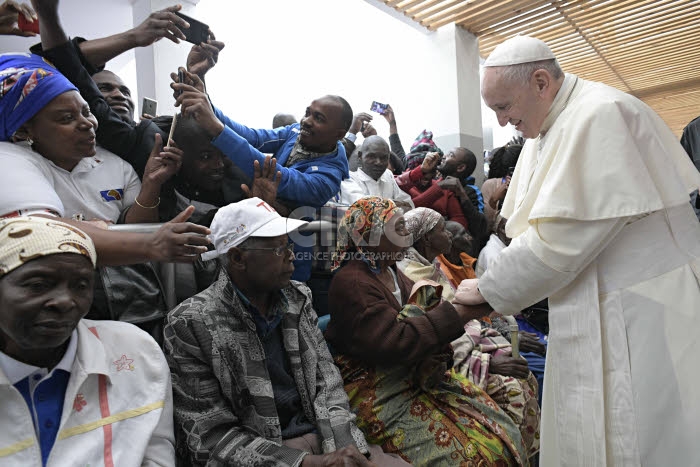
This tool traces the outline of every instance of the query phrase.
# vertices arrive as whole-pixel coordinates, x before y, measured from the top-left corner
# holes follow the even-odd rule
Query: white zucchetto
[[[483,64],[484,67],[497,67],[555,59],[555,56],[547,44],[540,40],[532,37],[522,35],[518,35],[507,40],[498,45],[492,52]]]

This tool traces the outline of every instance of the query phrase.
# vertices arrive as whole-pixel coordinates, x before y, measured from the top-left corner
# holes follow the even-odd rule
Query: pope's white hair
[[[557,60],[555,59],[545,60],[504,66],[501,72],[501,78],[506,82],[510,84],[517,84],[526,85],[530,80],[533,74],[538,70],[542,69],[547,71],[556,80],[560,79],[564,74]]]

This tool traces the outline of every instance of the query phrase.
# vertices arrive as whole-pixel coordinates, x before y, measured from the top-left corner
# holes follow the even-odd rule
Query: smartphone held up
[[[142,104],[142,115],[146,115],[152,117],[156,117],[157,107],[157,101],[146,97],[144,97]]]
[[[376,101],[373,101],[370,108],[371,111],[381,114],[383,114],[387,111],[388,104],[383,104]]]
[[[190,27],[188,28],[181,28],[187,42],[197,45],[207,41],[209,38],[209,26],[204,23],[179,12],[174,13],[189,23]]]

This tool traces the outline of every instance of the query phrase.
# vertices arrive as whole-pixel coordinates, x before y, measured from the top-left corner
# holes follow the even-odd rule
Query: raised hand
[[[177,4],[155,12],[151,13],[147,19],[128,32],[134,44],[141,47],[150,45],[159,40],[165,38],[177,43],[186,38],[181,29],[185,28],[189,28],[189,24],[174,12],[181,10],[181,5]]]
[[[24,3],[20,4],[13,0],[7,0],[0,5],[0,35],[13,35],[25,37],[32,37],[37,35],[33,32],[20,30],[18,22],[20,14],[29,22],[33,22],[38,21],[38,17],[30,5]]]
[[[209,138],[213,138],[219,135],[224,129],[224,125],[216,116],[207,95],[190,85],[182,83],[171,83],[171,88],[175,90],[177,94],[175,106],[181,107],[181,114],[185,117],[191,117],[195,119],[199,125],[205,132]]]
[[[217,64],[219,52],[226,46],[223,42],[215,40],[214,34],[209,28],[209,40],[198,45],[194,45],[189,52],[186,63],[187,71],[197,75],[203,79],[207,72]]]
[[[382,115],[387,121],[390,125],[395,124],[396,124],[396,121],[394,112],[391,106],[387,104],[387,106],[383,114]]]
[[[435,152],[431,152],[426,155],[421,165],[421,169],[424,174],[434,173],[441,159],[440,153]]]
[[[349,133],[356,134],[361,131],[362,127],[370,123],[374,117],[368,113],[364,112],[360,112],[355,114],[352,121],[350,128],[348,131]]]
[[[254,178],[250,188],[244,184],[241,185],[241,189],[248,198],[254,197],[258,197],[272,206],[275,204],[278,188],[281,181],[281,172],[276,170],[276,159],[267,154],[263,163],[262,169],[258,160],[254,160]]]
[[[196,74],[188,71],[183,67],[179,67],[177,71],[183,71],[184,75],[184,84],[187,84],[193,87],[197,90],[201,92],[206,92],[204,83],[202,79]],[[179,83],[177,73],[171,73],[170,76],[173,83]],[[176,89],[173,94],[175,100],[180,94]]]
[[[143,183],[150,183],[156,186],[160,186],[178,171],[182,163],[183,151],[178,148],[174,145],[174,141],[170,140],[169,145],[161,148],[162,144],[162,136],[156,132],[155,137],[155,143],[144,170]]]
[[[362,134],[364,138],[368,138],[370,136],[378,135],[376,130],[370,123],[366,123],[363,129],[362,130]]]

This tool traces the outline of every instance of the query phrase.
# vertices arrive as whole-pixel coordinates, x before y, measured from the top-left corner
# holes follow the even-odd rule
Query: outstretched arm
[[[181,5],[177,4],[164,9],[151,13],[147,19],[137,26],[129,30],[103,38],[85,41],[80,44],[80,50],[89,63],[97,68],[104,66],[111,59],[133,48],[148,46],[160,39],[165,38],[177,43],[186,38],[180,29],[188,28],[189,24],[174,12],[181,10]],[[42,39],[45,30],[42,29]]]

